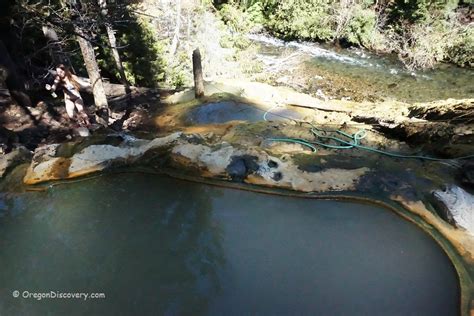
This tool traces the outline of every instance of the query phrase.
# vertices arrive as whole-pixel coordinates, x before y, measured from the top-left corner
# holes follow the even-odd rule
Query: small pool
[[[3,193],[0,200],[0,260],[2,267],[0,278],[0,315],[7,315],[342,315],[459,315],[460,291],[456,271],[448,258],[435,241],[414,225],[380,207],[348,202],[301,199],[252,193],[185,182],[162,176],[138,174],[110,174],[83,181],[54,187],[45,192],[34,192],[16,195]],[[89,299],[22,298],[27,293],[104,293],[105,298]],[[13,298],[13,291],[18,291],[19,298]]]
[[[185,120],[187,124],[216,124],[223,123],[235,120],[254,122],[264,120],[264,115],[267,120],[272,121],[287,121],[288,118],[301,120],[304,116],[294,111],[292,111],[284,107],[275,107],[265,115],[266,111],[252,105],[244,103],[232,101],[223,101],[221,102],[207,103],[194,108],[187,113]]]

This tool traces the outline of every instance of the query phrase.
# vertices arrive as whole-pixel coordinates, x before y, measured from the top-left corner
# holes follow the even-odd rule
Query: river
[[[424,102],[452,98],[474,98],[474,70],[462,68],[447,64],[440,64],[434,69],[413,71],[406,69],[396,56],[384,55],[380,56],[361,49],[337,49],[333,46],[307,42],[299,42],[295,41],[287,42],[265,35],[250,35],[250,39],[258,46],[258,57],[265,66],[266,73],[272,73],[277,76],[277,81],[283,81],[291,86],[296,86],[294,82],[299,82],[304,91],[310,93],[328,97],[362,100],[395,100],[405,102]]]

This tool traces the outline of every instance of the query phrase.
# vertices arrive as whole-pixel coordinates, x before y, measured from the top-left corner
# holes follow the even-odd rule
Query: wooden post
[[[200,98],[204,96],[204,85],[202,68],[201,59],[201,55],[199,50],[198,48],[193,51],[193,57],[192,55],[193,63],[193,69],[195,88],[195,96],[196,98]]]

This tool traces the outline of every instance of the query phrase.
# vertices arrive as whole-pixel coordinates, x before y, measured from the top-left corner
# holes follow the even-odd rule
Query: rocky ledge
[[[106,144],[90,145],[69,156],[60,155],[66,144],[53,144],[39,148],[36,152],[24,178],[25,184],[34,184],[54,180],[69,179],[116,167],[135,164],[148,165],[152,160],[154,167],[169,168],[205,177],[229,180],[293,190],[304,192],[320,192],[354,190],[359,179],[371,169],[364,167],[348,169],[330,167],[323,170],[311,172],[305,171],[288,157],[280,157],[271,155],[261,148],[252,146],[246,147],[233,145],[226,142],[220,143],[207,143],[205,139],[195,134],[188,135],[180,133],[174,133],[167,136],[151,140],[135,139],[124,139],[122,143],[116,146]]]

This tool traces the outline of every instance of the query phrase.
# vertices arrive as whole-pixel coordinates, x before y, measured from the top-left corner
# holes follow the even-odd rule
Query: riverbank
[[[372,52],[385,54],[390,53],[396,54],[405,67],[411,70],[432,68],[441,62],[450,62],[459,66],[472,67],[474,63],[473,58],[473,25],[472,4],[464,2],[446,3],[408,3],[404,1],[395,1],[388,3],[380,3],[376,1],[352,2],[297,1],[293,0],[284,2],[274,1],[234,1],[215,1],[220,10],[219,14],[231,29],[244,34],[251,31],[264,29],[279,38],[286,40],[308,41],[323,43],[333,43],[340,47],[363,47]]]

